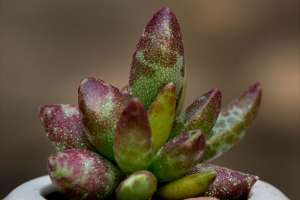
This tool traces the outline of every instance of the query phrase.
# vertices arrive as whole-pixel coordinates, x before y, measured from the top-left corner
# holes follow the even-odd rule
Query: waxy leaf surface
[[[113,153],[113,143],[115,132],[117,122],[125,106],[127,98],[116,88],[108,84],[101,80],[94,78],[87,78],[82,81],[79,87],[79,103],[80,109],[83,115],[83,122],[85,126],[88,130],[88,137],[90,141],[96,148],[100,153],[111,160],[115,159],[114,158]]]
[[[111,164],[111,163],[95,153],[87,150],[79,149],[69,149],[50,156],[48,160],[48,171],[51,179],[58,188],[71,199],[87,199],[85,200],[103,199],[111,195],[120,180],[121,176],[119,170]]]
[[[186,110],[185,113],[178,116],[175,122],[171,137],[174,137],[182,132],[191,130],[200,129],[205,135],[209,135],[217,119],[220,112],[221,104],[221,100],[222,96],[220,91],[217,89],[213,89],[196,99]]]
[[[129,89],[130,87],[130,94],[138,98],[143,102],[146,109],[148,109],[151,104],[154,100],[162,87],[172,81],[176,85],[177,101],[178,103],[183,91],[184,73],[184,54],[182,36],[179,24],[174,14],[170,10],[169,8],[163,8],[158,11],[148,23],[137,45],[133,58],[130,74]]]
[[[201,173],[197,173],[190,175],[186,176],[175,181],[169,183],[161,187],[159,191],[158,192],[159,196],[167,200],[181,200],[186,198],[195,197],[204,193],[209,187],[212,183],[216,175],[216,174],[213,170],[211,171],[206,171]]]
[[[261,99],[262,93],[261,87],[259,83],[257,83],[251,86],[250,86],[248,90],[243,93],[239,98],[234,100],[228,105],[222,109],[214,127],[213,128],[208,140],[207,141],[207,146],[205,151],[204,160],[211,160],[216,158],[233,147],[233,146],[244,137],[245,131],[250,125],[256,116],[258,111]]]
[[[258,179],[258,177],[253,175],[247,174],[226,168],[214,165],[208,164],[199,164],[191,170],[191,174],[196,173],[202,173],[208,171],[214,170],[217,174],[215,179],[203,196],[217,197],[216,198],[228,200],[227,199],[233,200],[240,199],[248,199],[248,195],[251,189],[254,184]]]
[[[152,135],[153,145],[155,150],[158,150],[167,140],[171,131],[175,115],[176,103],[176,88],[174,84],[173,83],[169,83],[161,90],[156,99],[151,105],[148,111],[149,122],[150,124]]]
[[[129,199],[136,200],[147,200],[151,199],[152,196],[156,190],[157,186],[157,181],[154,175],[151,173],[147,171],[139,171],[132,174],[123,181],[121,182],[116,191],[116,194],[117,200],[131,200]]]
[[[199,162],[203,154],[204,149],[205,145],[205,139],[203,135],[199,129],[194,131],[190,131],[182,134],[165,144],[158,152],[150,166],[149,170],[156,176],[159,181],[170,181],[181,177],[187,172],[198,162]]]
[[[77,148],[90,149],[92,148],[90,144],[86,135],[86,131],[82,122],[81,116],[78,107],[74,105],[62,104],[55,104],[51,105],[45,105],[40,107],[39,112],[39,116],[43,126],[49,139],[54,145],[59,152],[66,149]]]
[[[114,152],[115,158],[119,166],[124,172],[129,173],[135,172],[135,171],[147,169],[153,157],[153,152],[151,131],[148,119],[147,113],[144,108],[141,102],[136,98],[131,99],[121,115],[117,125],[114,146]]]

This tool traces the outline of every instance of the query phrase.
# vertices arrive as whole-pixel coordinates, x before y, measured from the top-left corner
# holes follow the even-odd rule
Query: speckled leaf
[[[151,105],[148,111],[149,122],[150,124],[152,135],[153,146],[155,150],[157,150],[165,143],[168,138],[172,128],[173,122],[175,116],[176,100],[176,88],[174,84],[173,83],[169,83],[161,90],[156,99]]]
[[[217,198],[209,197],[196,197],[194,198],[189,198],[184,200],[219,200]]]
[[[220,91],[215,88],[206,93],[195,100],[186,110],[184,114],[179,115],[175,121],[174,127],[172,131],[172,137],[177,135],[184,131],[199,129],[205,134],[208,135],[213,127],[220,112],[221,104],[221,100],[222,96]]]
[[[84,126],[82,122],[80,113],[78,107],[74,105],[62,104],[55,104],[51,105],[45,105],[40,107],[39,112],[39,116],[43,126],[49,139],[55,146],[58,151],[61,151],[67,149],[76,148],[91,149],[92,147],[89,142],[86,133]]]
[[[70,149],[50,156],[48,160],[48,169],[50,177],[54,184],[58,186],[58,188],[70,198],[80,200],[84,199],[86,200],[103,199],[108,196],[111,195],[114,190],[119,182],[121,177],[119,170],[112,165],[111,163],[95,153],[87,150],[79,149]]]
[[[169,8],[163,8],[158,11],[148,23],[137,45],[136,50],[133,56],[133,60],[130,75],[129,88],[130,86],[130,93],[134,96],[138,97],[144,104],[146,109],[147,109],[155,99],[161,87],[172,81],[176,85],[177,101],[178,103],[182,92],[184,77],[184,54],[182,36],[179,24],[173,12],[171,12]]]
[[[112,160],[114,159],[113,152],[113,141],[117,122],[125,106],[127,98],[116,88],[108,84],[101,80],[94,78],[87,78],[82,81],[79,87],[79,103],[80,109],[83,115],[83,124],[87,127],[88,131],[88,137],[90,141],[102,155]]]
[[[157,187],[157,181],[154,175],[151,173],[147,171],[139,171],[132,174],[123,181],[121,182],[116,191],[116,194],[117,200],[149,200],[155,192]]]
[[[153,149],[152,145],[151,132],[148,119],[147,113],[144,108],[141,102],[136,98],[132,98],[129,102],[127,106],[122,113],[117,125],[116,136],[115,134],[114,150],[115,158],[119,166],[123,171],[127,173],[131,173],[140,170],[147,169],[147,168],[151,161],[153,156]]]
[[[194,131],[190,131],[182,134],[165,144],[158,152],[150,166],[149,170],[156,176],[159,181],[169,181],[174,180],[181,177],[187,172],[198,162],[199,162],[202,156],[205,145],[205,139],[203,135],[199,129]]]
[[[262,93],[261,87],[259,83],[253,85],[246,91],[237,99],[233,100],[229,105],[222,109],[214,127],[213,128],[208,140],[207,141],[207,146],[205,151],[204,160],[210,160],[214,159],[230,149],[239,141],[241,140],[244,135],[245,131],[250,125],[256,116],[260,104]]]
[[[228,199],[232,200],[241,199],[247,199],[249,193],[251,189],[254,184],[258,179],[258,177],[253,175],[247,174],[222,167],[209,164],[199,164],[191,170],[191,174],[196,173],[202,173],[208,171],[215,170],[217,174],[216,178],[205,193],[204,196],[208,196],[226,200]]]
[[[159,191],[158,192],[159,196],[166,200],[179,200],[192,197],[196,197],[204,193],[212,183],[213,182],[216,175],[216,172],[212,170],[213,171],[208,171],[200,173],[196,173],[179,179],[173,182],[171,182],[161,187]]]

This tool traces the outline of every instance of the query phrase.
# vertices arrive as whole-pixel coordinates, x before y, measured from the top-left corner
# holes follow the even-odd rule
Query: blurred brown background
[[[181,24],[185,42],[186,62],[188,84],[186,105],[196,97],[213,87],[218,87],[224,92],[224,104],[258,79],[262,82],[264,90],[263,103],[257,120],[242,143],[217,161],[217,163],[236,169],[259,175],[262,179],[272,183],[280,188],[292,199],[300,198],[299,184],[300,154],[300,122],[300,72],[299,1],[293,0],[278,1],[246,0],[213,1],[209,0],[193,1],[121,1],[29,0],[0,0],[0,123],[1,127],[0,142],[0,199],[16,186],[23,182],[46,173],[45,165],[47,157],[53,150],[46,138],[37,117],[37,109],[39,105],[53,103],[77,103],[77,87],[81,79],[88,76],[97,76],[119,87],[125,85],[127,81],[132,55],[136,43],[147,21],[157,9],[163,6],[170,6],[176,14]]]

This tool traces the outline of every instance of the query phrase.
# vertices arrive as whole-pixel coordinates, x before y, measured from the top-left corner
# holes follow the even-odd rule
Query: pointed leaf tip
[[[209,135],[213,127],[220,112],[221,105],[222,95],[219,89],[215,88],[209,91],[196,99],[186,110],[183,114],[176,119],[172,132],[172,137],[177,135],[184,131],[199,129],[206,135]]]
[[[220,114],[214,126],[207,142],[204,158],[206,160],[211,160],[216,158],[233,147],[234,145],[242,139],[245,134],[246,129],[250,126],[252,122],[255,118],[257,114],[261,100],[262,95],[262,91],[260,83],[256,83],[251,86],[238,98],[234,100],[221,110]]]
[[[88,130],[88,137],[90,141],[96,148],[101,154],[112,160],[114,159],[113,152],[113,141],[115,132],[115,128],[118,120],[123,110],[127,100],[127,97],[122,94],[118,89],[108,84],[101,80],[94,78],[85,78],[81,83],[78,90],[79,96],[79,106],[81,111],[83,115],[83,122],[85,126]]]
[[[169,83],[163,88],[161,90],[156,98],[156,99],[151,105],[149,108],[148,113],[150,126],[151,128],[153,144],[155,150],[158,150],[167,140],[171,131],[176,110],[176,87],[173,83]]]
[[[253,175],[247,174],[237,171],[222,167],[210,164],[199,164],[191,170],[191,174],[197,173],[201,173],[212,170],[216,171],[216,177],[214,181],[205,193],[204,196],[208,196],[213,197],[220,199],[246,199],[251,189],[254,184],[258,179],[258,177]]]
[[[130,93],[134,96],[138,97],[144,104],[147,110],[156,97],[161,87],[172,81],[176,86],[176,99],[179,101],[182,91],[184,79],[184,55],[182,36],[179,24],[173,12],[171,12],[169,8],[163,8],[158,11],[148,23],[137,45],[136,51],[133,56],[133,60],[130,75],[130,79],[129,83],[130,89]]]
[[[86,135],[86,131],[82,122],[81,116],[78,107],[74,105],[64,104],[55,104],[51,105],[44,105],[39,108],[39,116],[43,126],[47,134],[48,139],[53,143],[58,151],[74,148],[92,149],[92,146],[90,144]]]
[[[184,133],[173,139],[164,145],[158,152],[150,166],[149,169],[158,179],[160,181],[169,181],[174,180],[181,177],[187,172],[198,162],[199,162],[202,157],[205,146],[205,138],[203,134],[202,134],[200,130],[194,130],[196,131],[191,131]]]
[[[147,169],[150,162],[152,160],[153,152],[151,136],[151,132],[148,120],[147,112],[145,110],[143,104],[136,98],[132,98],[129,102],[127,106],[122,113],[118,122],[116,132],[114,144],[114,152],[115,158],[119,166],[124,172],[129,173],[139,170]]]

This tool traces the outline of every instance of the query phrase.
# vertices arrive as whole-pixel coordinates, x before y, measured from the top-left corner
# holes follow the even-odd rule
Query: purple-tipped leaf
[[[260,84],[256,83],[248,88],[239,98],[234,100],[228,105],[222,109],[214,127],[213,128],[208,140],[207,141],[207,146],[205,151],[204,160],[211,160],[216,158],[233,147],[233,146],[243,138],[245,131],[251,124],[257,114],[259,107],[261,101],[262,91]]]
[[[182,89],[183,91],[184,73],[184,54],[182,36],[179,24],[173,12],[168,8],[163,8],[158,11],[148,23],[137,45],[136,50],[134,53],[131,68],[129,86],[131,95],[139,98],[144,103],[146,110],[155,99],[160,89],[169,82],[173,82],[176,86],[177,102],[181,99]]]
[[[119,182],[121,177],[119,170],[111,164],[111,163],[95,153],[87,150],[77,149],[70,149],[50,156],[48,160],[48,170],[50,177],[52,181],[59,189],[71,199],[103,199],[111,195]]]
[[[209,164],[199,164],[191,170],[191,174],[198,173],[202,173],[208,171],[214,170],[217,174],[215,179],[203,196],[208,196],[217,198],[222,199],[228,199],[232,200],[241,199],[247,199],[249,193],[251,189],[254,184],[258,179],[258,177],[253,175],[247,174],[226,168]]]
[[[215,88],[206,93],[198,98],[186,109],[185,113],[178,116],[175,123],[172,133],[172,137],[177,135],[184,131],[199,129],[205,134],[208,135],[213,127],[220,112],[222,95],[220,91]]]
[[[39,112],[39,116],[43,126],[49,139],[55,146],[58,151],[61,151],[66,149],[77,148],[89,149],[92,148],[90,144],[86,135],[86,131],[82,122],[81,116],[78,107],[74,105],[62,104],[56,104],[52,105],[45,105],[40,107]]]
[[[148,111],[149,122],[150,124],[154,149],[157,150],[166,142],[168,138],[172,128],[173,122],[175,116],[176,102],[176,87],[173,83],[169,83],[164,87],[162,89],[158,95],[156,99],[151,105]]]
[[[149,170],[156,176],[159,181],[169,181],[174,180],[181,177],[193,167],[202,158],[203,152],[205,145],[205,139],[203,135],[200,130],[195,130],[184,133],[173,139],[164,145],[158,152],[150,166]]]
[[[79,87],[79,104],[83,117],[83,122],[85,126],[88,130],[88,137],[90,141],[96,148],[101,154],[112,160],[114,159],[113,152],[113,143],[115,132],[117,122],[125,106],[127,98],[116,88],[108,84],[101,80],[94,78],[87,78],[82,81]]]
[[[147,169],[152,159],[153,155],[152,139],[150,127],[147,114],[141,102],[136,98],[131,99],[121,115],[119,120],[117,126],[114,144],[114,152],[115,158],[119,166],[124,172],[129,173],[135,172],[135,171]]]

